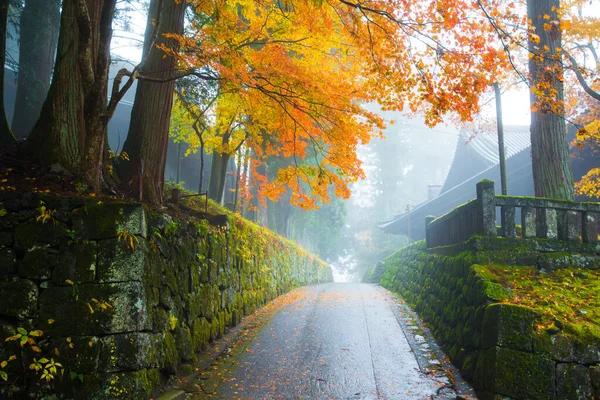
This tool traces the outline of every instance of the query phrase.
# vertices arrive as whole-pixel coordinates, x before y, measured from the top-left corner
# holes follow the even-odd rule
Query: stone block
[[[101,400],[128,399],[146,399],[150,397],[160,382],[160,373],[158,369],[143,369],[145,370],[110,373],[91,374],[85,375],[82,383],[75,383],[74,388],[70,388],[66,393],[74,392],[77,399]],[[63,380],[68,382],[70,380]]]
[[[102,344],[102,348],[99,359],[99,370],[105,372],[113,372],[151,368],[160,368],[164,357],[164,333],[135,332],[130,333],[106,336],[100,339]]]
[[[590,378],[590,382],[592,386],[592,389],[594,398],[599,398],[600,396],[600,366],[591,366],[588,370],[588,374]]]
[[[556,368],[556,393],[558,399],[592,399],[592,386],[590,377],[588,373],[588,368],[582,365],[576,364],[558,364]]]
[[[67,249],[61,249],[61,256],[59,264],[54,270],[52,274],[52,281],[58,285],[64,285],[66,280],[70,280],[77,283],[90,283],[95,281],[97,265],[97,243],[93,241],[81,241],[76,243],[73,250]]]
[[[153,311],[153,331],[158,332],[166,332],[169,328],[169,315],[167,311],[160,307],[155,307]]]
[[[176,346],[178,350],[179,358],[188,361],[194,359],[195,355],[192,343],[192,337],[190,329],[184,325],[178,325],[173,332],[174,337],[176,342]]]
[[[101,346],[100,342],[96,336],[68,336],[70,342],[67,341],[67,337],[53,337],[48,346],[49,349],[59,349],[60,353],[59,358],[64,361],[63,366],[69,370],[84,374],[98,371],[98,362]],[[68,346],[71,344],[73,347]]]
[[[33,247],[26,252],[23,260],[18,262],[18,273],[23,277],[38,280],[46,280],[50,278],[53,268],[59,264],[59,252],[55,249],[43,247]]]
[[[127,283],[95,284],[84,284],[71,287],[52,287],[44,291],[40,297],[40,308],[38,326],[50,335],[63,336],[77,336],[104,335],[136,331],[151,330],[152,324],[148,303],[147,294],[143,285],[137,282]],[[104,310],[99,303],[108,303]],[[47,324],[49,319],[55,320],[54,324]]]
[[[148,247],[145,239],[141,238],[133,249],[127,247],[123,241],[119,241],[115,239],[101,240],[98,245],[98,265],[96,278],[98,282],[103,283],[117,282],[136,281],[141,282],[147,280],[148,274],[146,268],[148,260]]]
[[[177,344],[175,338],[171,332],[165,332],[164,348],[164,352],[163,369],[166,373],[171,374],[176,374],[178,368],[181,363],[181,359],[179,357],[179,352],[177,348]]]
[[[496,346],[506,347],[512,349],[532,352],[533,348],[533,325],[535,314],[530,308],[512,304],[497,303],[487,306],[484,314],[482,344],[484,348]]]
[[[45,223],[37,222],[34,220],[30,220],[20,224],[16,228],[14,234],[14,246],[16,250],[25,251],[42,246],[49,246],[54,247],[59,245],[63,239],[67,238],[66,228],[62,223],[58,222],[55,223],[51,221]]]
[[[0,246],[4,246],[11,247],[13,246],[13,234],[12,230],[8,231],[0,231]]]
[[[107,203],[105,204],[88,205],[78,210],[73,220],[73,224],[75,233],[77,239],[92,240],[103,240],[117,237],[119,231],[124,231],[134,235],[138,235],[145,238],[147,235],[147,229],[146,214],[142,205],[138,204],[124,203]]]
[[[500,347],[492,347],[486,351],[485,360],[485,387],[488,391],[515,399],[555,399],[555,372],[556,366],[554,362],[543,356]]]
[[[0,276],[8,276],[13,275],[16,271],[16,266],[17,262],[16,258],[16,254],[11,248],[7,247],[0,247]]]
[[[38,286],[30,280],[13,277],[11,278],[0,279],[0,315],[22,319],[35,317],[38,310]]]

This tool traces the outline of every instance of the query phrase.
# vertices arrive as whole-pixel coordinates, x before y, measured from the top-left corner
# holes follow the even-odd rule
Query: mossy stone
[[[61,248],[61,254],[59,263],[53,271],[52,276],[53,283],[60,285],[65,285],[66,280],[79,283],[90,283],[95,281],[97,265],[97,243],[93,241],[79,241],[74,245],[74,249],[66,248]]]
[[[188,361],[194,359],[195,355],[192,343],[192,337],[190,329],[186,326],[177,326],[174,331],[174,335],[180,359]]]
[[[485,370],[485,386],[489,391],[513,398],[532,399],[555,399],[555,372],[556,364],[545,356],[533,354],[500,347],[494,347],[486,350],[487,356]]]
[[[167,374],[175,374],[181,362],[179,357],[179,353],[175,339],[171,332],[164,332],[164,356],[162,368]]]
[[[556,371],[557,399],[592,399],[592,390],[593,390],[587,367],[577,364],[561,363],[557,365]]]
[[[46,223],[37,222],[34,220],[30,220],[17,226],[14,233],[14,246],[17,251],[27,251],[33,248],[37,248],[43,246],[49,246],[54,247],[59,245],[63,239],[66,239],[67,235],[65,226],[61,223],[46,222]]]
[[[161,361],[164,357],[164,349],[163,345],[164,337],[162,333],[137,332],[124,334],[112,335],[101,338],[102,348],[99,360],[99,370],[105,372],[113,372],[127,370],[136,370],[148,368],[157,368],[161,366]]]
[[[53,268],[59,264],[59,252],[55,249],[43,247],[34,247],[25,253],[24,259],[18,262],[18,273],[23,277],[38,280],[46,280],[50,278]]]
[[[195,319],[192,326],[192,343],[194,351],[198,352],[203,349],[205,345],[209,343],[211,336],[211,326],[205,318],[201,317]]]
[[[143,370],[112,373],[89,374],[84,376],[84,380],[81,387],[76,392],[75,398],[95,400],[136,399],[142,399],[149,398],[160,382],[160,372],[156,369],[145,369]]]
[[[126,283],[102,284],[84,284],[71,287],[52,287],[44,291],[40,296],[40,310],[37,326],[52,335],[65,336],[77,336],[102,335],[136,331],[145,331],[150,330],[152,326],[147,303],[147,297],[144,286],[136,281]],[[104,310],[93,299],[110,305]],[[54,324],[47,324],[49,319],[55,320]],[[73,318],[74,314],[78,318]]]
[[[0,279],[0,315],[22,319],[35,317],[37,315],[38,301],[38,286],[30,280],[13,277],[9,278]]]
[[[145,281],[148,276],[147,269],[148,258],[147,255],[149,251],[147,245],[146,240],[138,237],[138,241],[132,250],[124,241],[119,241],[116,239],[103,240],[99,242],[98,249],[98,258],[97,281],[103,283],[133,281]]]
[[[120,231],[147,238],[147,229],[146,214],[143,205],[127,203],[117,203],[89,204],[78,211],[73,219],[73,223],[75,234],[77,239],[91,240],[101,240],[105,239],[116,238]]]
[[[11,247],[13,246],[13,232],[11,231],[0,231],[0,246],[4,246]]]
[[[0,247],[0,276],[8,276],[13,275],[16,271],[16,262],[17,264],[16,254],[11,248],[7,247]]]
[[[61,353],[60,359],[69,363],[64,365],[67,369],[81,374],[85,374],[98,371],[98,363],[101,346],[101,341],[95,336],[68,336],[70,342],[67,342],[67,337],[54,337],[48,347],[49,349],[56,348],[60,349]],[[73,348],[69,348],[68,344],[72,344]]]
[[[588,374],[590,378],[590,382],[592,386],[592,389],[594,398],[599,398],[600,396],[600,366],[596,365],[597,366],[591,366],[588,370]]]
[[[169,330],[169,313],[161,307],[155,307],[153,310],[153,330],[156,332],[163,332]]]
[[[527,351],[531,352],[533,349],[533,324],[536,314],[530,308],[518,305],[501,303],[488,305],[484,314],[482,344],[486,348],[496,346],[506,347],[517,350]]]

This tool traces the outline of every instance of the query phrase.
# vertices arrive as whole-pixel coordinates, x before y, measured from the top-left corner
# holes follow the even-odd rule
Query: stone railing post
[[[538,223],[540,232],[539,237],[547,239],[558,239],[558,221],[557,210],[552,208],[538,208],[538,216],[540,217]]]
[[[583,243],[598,243],[597,218],[597,214],[593,212],[586,212],[588,211],[582,213],[582,239]]]
[[[496,236],[496,215],[494,182],[489,180],[482,180],[476,184],[477,192],[477,220],[478,234],[489,236]]]
[[[501,206],[501,221],[503,233],[504,237],[509,238],[516,238],[515,211],[515,207]]]
[[[532,207],[521,207],[521,213],[522,235],[522,239],[531,238],[537,238],[536,230],[537,232],[536,223],[536,209]]]
[[[425,219],[426,242],[427,248],[434,247],[435,247],[435,245],[432,240],[432,236],[430,232],[429,225],[435,218],[434,216],[427,216]]]

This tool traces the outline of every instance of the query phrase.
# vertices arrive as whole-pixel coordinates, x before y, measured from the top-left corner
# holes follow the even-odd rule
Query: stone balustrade
[[[584,202],[574,202],[532,197],[523,197],[496,195],[493,181],[484,180],[477,183],[477,198],[437,218],[426,217],[426,239],[428,248],[457,244],[465,241],[475,235],[528,239],[539,238],[573,242],[598,243],[598,213],[600,213],[600,203]],[[519,231],[516,221],[517,209],[520,209],[521,226]],[[497,207],[500,212],[500,229],[497,228]]]

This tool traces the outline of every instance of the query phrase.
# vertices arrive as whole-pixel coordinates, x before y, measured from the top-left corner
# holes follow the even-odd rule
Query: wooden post
[[[177,188],[175,188],[171,190],[171,198],[174,205],[178,207],[180,203],[180,190]]]
[[[478,216],[477,214],[478,222],[477,224],[478,228],[477,234],[489,236],[496,236],[496,220],[495,199],[494,182],[489,180],[483,180],[477,183],[477,200]]]
[[[501,94],[499,84],[496,82],[494,85],[496,105],[497,123],[498,140],[499,152],[499,158],[501,181],[501,192],[504,196],[508,194],[507,186],[506,163],[504,140],[503,124],[502,117],[502,111]]]

